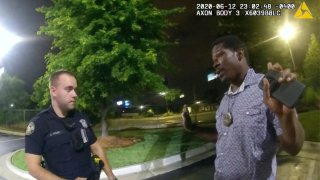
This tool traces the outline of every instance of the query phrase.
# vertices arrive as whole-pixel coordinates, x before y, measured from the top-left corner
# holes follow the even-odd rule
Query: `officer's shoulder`
[[[47,110],[43,110],[32,118],[29,123],[26,129],[26,135],[30,135],[34,133],[32,132],[39,131],[39,130],[43,132],[47,129],[48,126],[46,120],[49,119],[49,112]]]
[[[31,122],[38,123],[36,124],[43,123],[46,119],[50,118],[51,114],[50,115],[49,109],[44,109],[31,119]]]
[[[74,111],[74,115],[73,116],[77,118],[82,118],[88,120],[88,116],[83,112],[79,111]]]
[[[89,118],[86,113],[78,111],[75,111],[74,117],[79,120],[81,121],[85,120],[88,125],[91,126],[92,126],[92,124]]]

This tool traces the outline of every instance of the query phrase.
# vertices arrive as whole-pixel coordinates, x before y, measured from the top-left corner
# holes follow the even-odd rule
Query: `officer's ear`
[[[52,86],[51,85],[49,89],[50,91],[51,96],[52,95],[56,95],[56,87]]]

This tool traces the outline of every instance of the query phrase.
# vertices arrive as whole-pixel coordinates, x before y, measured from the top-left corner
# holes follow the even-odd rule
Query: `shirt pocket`
[[[63,162],[68,161],[71,159],[72,147],[69,136],[69,134],[65,133],[62,134],[54,136],[48,138],[47,141],[48,150],[46,154],[47,154],[48,159],[53,162]]]
[[[245,125],[243,126],[246,126],[245,129],[247,133],[248,138],[252,140],[252,144],[251,145],[253,156],[258,159],[260,159],[263,152],[262,145],[266,137],[266,125],[267,121],[266,116],[261,112],[263,112],[261,109],[257,108],[249,108],[244,111],[243,110],[243,114]]]

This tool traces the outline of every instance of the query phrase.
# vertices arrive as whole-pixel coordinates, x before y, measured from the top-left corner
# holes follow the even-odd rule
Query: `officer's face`
[[[56,87],[51,87],[51,94],[53,98],[61,109],[65,111],[69,111],[74,109],[75,107],[76,100],[77,96],[76,91],[75,91],[77,87],[77,83],[76,78],[67,74],[63,74],[59,76]]]
[[[237,77],[240,64],[237,56],[237,52],[224,48],[222,44],[218,44],[213,47],[212,51],[212,55],[213,67],[215,68],[216,72],[221,80],[222,81],[227,81],[231,82],[235,80]]]

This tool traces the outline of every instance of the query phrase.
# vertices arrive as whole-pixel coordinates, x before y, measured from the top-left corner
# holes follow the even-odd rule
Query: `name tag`
[[[52,136],[58,135],[62,133],[62,131],[54,131],[56,132],[52,132],[48,135],[51,137]]]

